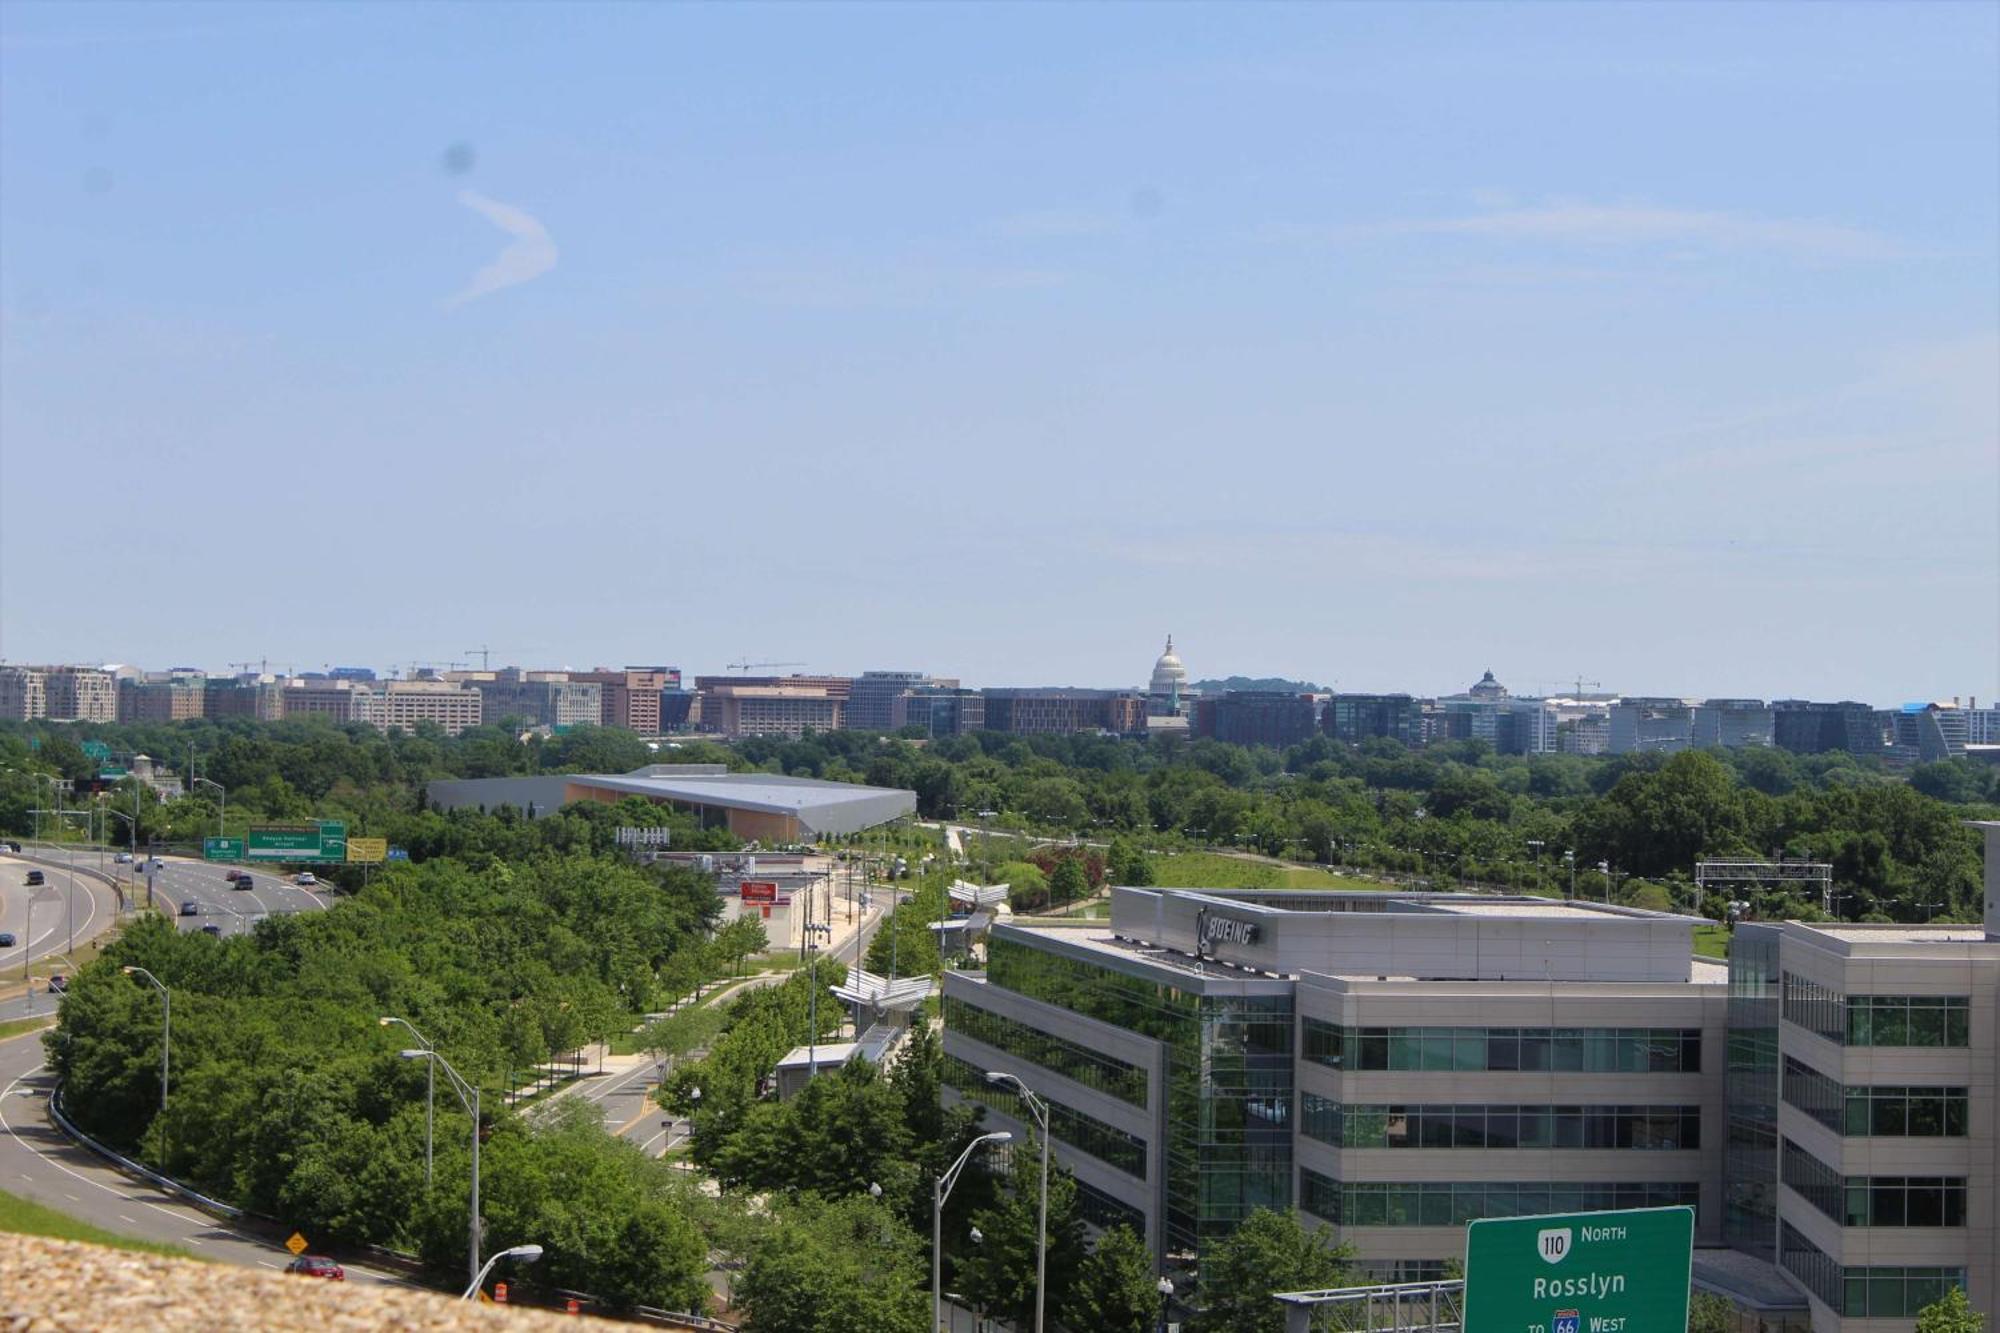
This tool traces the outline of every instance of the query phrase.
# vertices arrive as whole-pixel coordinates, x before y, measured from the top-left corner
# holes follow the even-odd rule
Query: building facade
[[[1195,700],[1192,731],[1196,736],[1245,745],[1262,745],[1280,749],[1305,742],[1315,734],[1318,724],[1317,705],[1313,695],[1279,691],[1229,691]]]
[[[566,672],[527,672],[511,669],[495,673],[491,679],[473,682],[482,696],[482,718],[496,722],[504,718],[517,718],[530,725],[563,728],[579,725],[602,725],[604,686],[595,681],[571,680]]]
[[[456,736],[468,728],[480,725],[482,718],[482,699],[478,690],[460,682],[417,679],[381,682],[371,693],[368,720],[381,731],[413,730],[420,724],[435,725],[450,735]]]
[[[1775,700],[1772,705],[1774,745],[1794,753],[1813,754],[1844,750],[1860,758],[1881,757],[1884,745],[1881,725],[1872,706],[1855,701],[1819,702],[1800,700]]]
[[[1149,681],[1146,700],[1147,715],[1158,717],[1177,717],[1189,715],[1192,701],[1188,688],[1188,672],[1175,651],[1172,638],[1169,633],[1162,653],[1155,663]]]
[[[375,692],[368,683],[342,678],[321,677],[317,678],[295,678],[285,682],[282,697],[282,715],[287,718],[324,717],[336,724],[375,722]]]
[[[959,680],[933,677],[923,672],[868,671],[853,679],[844,710],[844,728],[850,730],[890,732],[902,725],[896,721],[900,704],[914,691],[932,689],[952,689],[959,686]]]
[[[961,688],[929,688],[911,691],[899,699],[892,720],[892,731],[912,726],[922,728],[927,738],[936,738],[968,734],[986,729],[985,698],[980,690]]]
[[[596,684],[601,688],[599,725],[625,729],[644,735],[661,735],[661,695],[663,691],[680,688],[681,674],[677,668],[660,667],[629,667],[619,670],[599,668],[592,671],[567,673],[571,682]]]
[[[113,722],[117,720],[118,689],[116,677],[109,670],[77,665],[61,665],[41,668],[46,705],[45,716],[50,720],[93,722]]]
[[[1103,731],[1120,734],[1140,733],[1146,729],[1147,697],[1136,692],[1058,687],[1044,688],[989,688],[984,691],[986,729],[1021,734]]]
[[[1695,708],[1693,720],[1693,744],[1695,748],[1769,748],[1773,743],[1774,715],[1770,707],[1759,699],[1708,699]]]
[[[1643,752],[1670,753],[1693,748],[1695,707],[1687,700],[1675,698],[1626,696],[1612,702],[1609,711],[1609,753],[1616,754]]]
[[[117,708],[119,721],[175,722],[204,717],[206,707],[206,679],[199,671],[187,670],[118,679],[117,685]]]
[[[706,727],[730,738],[750,736],[779,736],[797,740],[808,732],[828,732],[843,729],[845,701],[832,696],[825,688],[787,685],[772,686],[725,683],[711,688],[703,694],[703,720]]]
[[[46,678],[40,667],[0,666],[0,719],[19,721],[40,719],[47,716]]]
[[[1421,702],[1406,694],[1336,694],[1327,700],[1322,712],[1322,729],[1332,738],[1354,744],[1373,737],[1385,737],[1413,747],[1423,743],[1423,714]]]

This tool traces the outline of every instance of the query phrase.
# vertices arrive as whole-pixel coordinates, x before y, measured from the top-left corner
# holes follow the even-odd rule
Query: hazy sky
[[[832,6],[36,5],[9,0],[0,31],[0,658],[201,665],[444,662],[489,643],[497,665],[668,663],[706,671],[743,655],[824,670],[924,668],[984,683],[1136,684],[1171,630],[1193,675],[1294,674],[1348,689],[1459,689],[1488,667],[1519,692],[1582,676],[1628,692],[1905,699],[2000,692],[2000,17],[1995,5]]]

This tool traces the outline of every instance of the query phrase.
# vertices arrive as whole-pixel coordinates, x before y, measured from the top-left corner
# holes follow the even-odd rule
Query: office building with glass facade
[[[1864,1333],[1910,1329],[1916,1308],[1956,1284],[1983,1310],[2000,1304],[1995,1174],[2000,1172],[2000,847],[1989,847],[1986,927],[1739,924],[1727,964],[1693,955],[1690,917],[1591,904],[1473,895],[1114,889],[1109,922],[1018,922],[993,928],[984,971],[947,972],[943,988],[948,1095],[985,1105],[994,1124],[1025,1135],[1032,1121],[1013,1096],[984,1079],[993,1070],[1014,1074],[1049,1102],[1055,1154],[1076,1174],[1086,1215],[1099,1226],[1129,1221],[1177,1276],[1258,1206],[1291,1210],[1350,1245],[1365,1274],[1384,1281],[1432,1278],[1463,1256],[1465,1224],[1478,1218],[1673,1204],[1696,1208],[1696,1282],[1743,1299],[1771,1329]]]

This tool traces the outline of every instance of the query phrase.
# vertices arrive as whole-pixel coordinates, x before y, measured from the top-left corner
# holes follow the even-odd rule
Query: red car
[[[286,1266],[285,1272],[332,1280],[341,1281],[345,1278],[344,1268],[333,1260],[323,1256],[306,1255],[295,1259]]]

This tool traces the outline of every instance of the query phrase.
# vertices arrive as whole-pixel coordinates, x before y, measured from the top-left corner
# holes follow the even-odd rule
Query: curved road
[[[74,947],[78,948],[116,923],[117,900],[110,887],[90,876],[66,868],[11,855],[0,855],[0,931],[14,935],[17,944],[0,951],[0,971],[7,972],[48,959],[60,959]],[[38,887],[27,886],[26,879],[30,870],[41,870],[46,883]],[[30,907],[32,911],[32,938],[30,934]]]
[[[52,1079],[45,1067],[39,1032],[0,1041],[0,1179],[9,1191],[122,1236],[181,1247],[205,1259],[281,1270],[291,1257],[281,1246],[239,1231],[150,1184],[132,1179],[66,1138],[48,1116],[47,1100]],[[350,1279],[401,1283],[401,1278],[342,1261]]]
[[[330,904],[324,890],[296,886],[291,879],[263,870],[252,871],[253,887],[243,889],[223,879],[225,869],[242,869],[204,861],[162,857],[159,870],[140,878],[139,893],[143,899],[147,879],[151,880],[155,900],[160,909],[173,914],[181,931],[198,930],[214,924],[224,936],[244,932],[266,916],[325,909]],[[194,915],[180,915],[184,903],[195,903]]]

